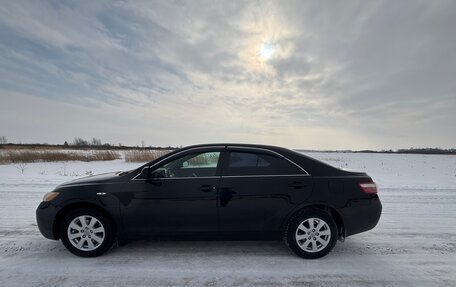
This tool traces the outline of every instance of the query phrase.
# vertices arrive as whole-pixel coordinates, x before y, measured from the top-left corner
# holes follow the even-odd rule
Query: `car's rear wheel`
[[[337,227],[332,217],[326,212],[322,210],[313,208],[304,210],[291,219],[286,232],[286,243],[295,254],[304,258],[313,259],[323,257],[331,251],[335,245],[338,237]]]
[[[93,257],[98,256],[110,249],[113,244],[113,231],[111,222],[104,214],[96,210],[87,208],[81,208],[69,212],[63,219],[60,231],[62,242],[69,251],[76,255],[84,257]]]

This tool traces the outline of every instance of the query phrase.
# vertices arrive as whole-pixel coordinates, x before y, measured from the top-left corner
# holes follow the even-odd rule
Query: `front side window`
[[[201,153],[195,153],[186,155],[165,164],[152,171],[152,176],[156,178],[171,178],[194,177],[198,177],[215,176],[218,163],[220,155],[220,152],[205,152]]]
[[[227,170],[226,169],[225,175],[231,176],[254,175],[290,175],[303,174],[304,172],[297,166],[285,159],[267,154],[246,152],[230,152]]]

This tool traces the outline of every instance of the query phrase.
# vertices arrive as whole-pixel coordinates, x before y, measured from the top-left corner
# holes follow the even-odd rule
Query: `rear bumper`
[[[351,200],[346,207],[338,210],[342,218],[344,226],[345,236],[348,236],[370,230],[376,226],[381,216],[382,206],[379,198],[377,196],[369,199]]]
[[[43,236],[49,239],[53,239],[55,240],[59,239],[57,234],[54,234],[54,221],[58,212],[58,208],[53,205],[49,202],[41,202],[36,211],[36,217],[37,223],[39,230]]]

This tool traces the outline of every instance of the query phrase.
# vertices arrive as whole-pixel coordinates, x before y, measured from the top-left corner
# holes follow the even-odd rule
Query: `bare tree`
[[[87,146],[89,145],[88,141],[81,138],[75,138],[73,142],[73,145],[78,146]]]
[[[93,139],[92,137],[91,145],[94,146],[100,146],[102,145],[102,141],[101,140],[94,137]]]
[[[7,138],[4,136],[0,136],[0,144],[7,144],[8,142]]]
[[[17,164],[16,168],[22,173],[20,174],[24,174],[25,170],[27,166],[27,164],[25,163],[20,163],[18,164]]]

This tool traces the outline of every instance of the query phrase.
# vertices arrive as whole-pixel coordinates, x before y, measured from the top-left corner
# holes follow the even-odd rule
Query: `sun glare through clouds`
[[[274,44],[267,42],[263,42],[260,46],[258,53],[259,58],[264,61],[266,61],[273,57],[276,51],[276,48]]]

